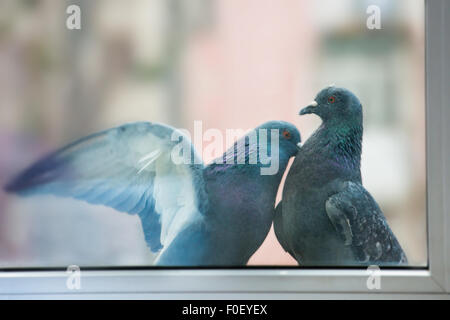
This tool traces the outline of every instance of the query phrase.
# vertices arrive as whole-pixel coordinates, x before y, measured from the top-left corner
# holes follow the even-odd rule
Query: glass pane
[[[85,1],[76,7],[65,1],[11,1],[0,2],[0,150],[0,185],[13,192],[0,191],[0,268],[34,267],[101,266],[204,265],[261,266],[362,266],[371,264],[422,267],[427,265],[425,141],[424,22],[424,1],[345,0],[277,1],[181,0]],[[130,125],[86,139],[45,159],[22,176],[23,171],[50,153],[88,135],[138,121],[148,121],[186,129],[206,169],[200,163],[178,165],[168,160],[178,142],[167,137],[176,131],[153,125]],[[249,153],[246,164],[232,163],[209,165],[246,133],[242,151]],[[273,230],[274,205],[284,198],[287,210],[281,209],[285,252]],[[346,88],[361,102],[363,115],[362,154],[357,146],[358,132],[347,133],[358,126],[358,105],[347,92],[337,88]],[[265,144],[270,145],[270,164],[262,164],[263,153],[251,165],[252,146]],[[253,142],[250,129],[272,120],[283,120],[292,124],[271,123],[265,141],[261,132]],[[312,146],[310,137],[326,120],[329,140]],[[302,157],[300,176],[288,168]],[[313,99],[318,103],[307,114],[298,115]],[[359,162],[352,166],[346,162],[360,157],[362,186],[359,181]],[[399,245],[407,256],[408,263],[399,263]],[[263,174],[262,166],[270,169],[277,159],[275,174]],[[297,152],[297,128],[304,146]]]

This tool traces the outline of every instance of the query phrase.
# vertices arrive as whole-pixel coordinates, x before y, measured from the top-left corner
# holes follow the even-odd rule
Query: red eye
[[[335,97],[334,96],[330,96],[328,99],[329,104],[330,103],[334,103],[335,101]]]
[[[291,134],[288,130],[284,130],[282,134],[283,134],[284,138],[289,139],[291,138]]]

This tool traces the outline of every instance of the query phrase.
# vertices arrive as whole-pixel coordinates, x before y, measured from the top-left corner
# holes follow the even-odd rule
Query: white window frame
[[[288,268],[260,269],[199,269],[107,270],[81,271],[81,290],[71,290],[66,287],[67,274],[63,271],[0,271],[0,298],[204,298],[319,298],[362,298],[423,297],[428,296],[449,298],[450,287],[450,203],[449,198],[450,168],[450,68],[450,1],[444,0],[426,0],[425,4],[426,46],[426,127],[427,175],[428,269],[398,269],[380,270],[381,288],[372,290],[367,289],[368,271],[359,269],[292,269]]]

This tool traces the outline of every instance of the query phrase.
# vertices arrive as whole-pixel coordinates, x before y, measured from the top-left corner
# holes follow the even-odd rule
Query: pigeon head
[[[296,127],[292,124],[284,121],[270,121],[261,125],[255,129],[260,136],[262,130],[266,130],[267,136],[267,140],[269,143],[270,139],[272,130],[278,133],[278,137],[279,145],[280,152],[283,152],[286,156],[290,157],[295,156],[300,148],[301,144],[301,138],[300,133]]]
[[[329,87],[322,89],[317,95],[314,101],[300,111],[300,115],[311,114],[316,114],[326,123],[337,123],[341,125],[350,124],[350,125],[361,124],[362,120],[362,107],[360,101],[353,93],[346,89],[330,86]]]
[[[250,171],[252,167],[261,171],[261,175],[266,175],[277,176],[278,173],[283,173],[290,158],[296,155],[300,149],[301,136],[299,132],[295,126],[287,122],[281,121],[269,121],[261,125],[250,131],[225,152],[222,157],[213,161],[216,163],[221,163],[225,165],[217,166],[215,170],[227,170],[230,168],[245,168]],[[252,164],[251,166],[243,165],[245,164]]]

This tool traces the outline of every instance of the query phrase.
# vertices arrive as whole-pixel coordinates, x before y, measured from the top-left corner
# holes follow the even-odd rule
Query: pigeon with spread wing
[[[158,252],[156,265],[184,266],[221,265],[245,265],[266,237],[273,219],[275,198],[280,181],[289,159],[297,153],[300,135],[294,125],[280,121],[272,121],[263,124],[251,131],[235,143],[225,154],[208,165],[204,165],[188,138],[182,131],[162,124],[143,122],[127,124],[88,136],[50,154],[23,171],[5,187],[6,191],[25,196],[46,194],[83,200],[91,204],[108,206],[119,211],[139,215],[147,244],[153,252]],[[263,170],[272,165],[266,161],[267,155],[271,155],[271,161],[277,163],[277,170],[270,174],[262,174]],[[264,151],[266,157],[261,157]]]

